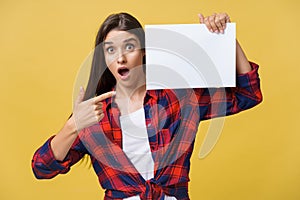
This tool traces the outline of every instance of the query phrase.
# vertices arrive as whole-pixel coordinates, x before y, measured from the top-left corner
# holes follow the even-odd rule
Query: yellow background
[[[237,24],[237,36],[247,54],[248,58],[260,64],[260,71],[264,101],[257,108],[226,118],[222,134],[214,150],[204,159],[198,158],[201,143],[210,123],[204,122],[200,128],[192,160],[190,192],[192,200],[300,200],[300,168],[299,93],[300,74],[299,37],[300,1],[296,0],[184,0],[133,0],[87,1],[71,0],[18,1],[0,0],[0,77],[1,141],[0,200],[37,199],[51,200],[56,199],[91,200],[102,199],[103,195],[94,172],[83,164],[76,164],[67,175],[61,175],[51,180],[35,180],[31,170],[31,159],[34,152],[49,136],[60,130],[72,109],[72,91],[77,72],[81,64],[93,47],[95,36],[100,24],[109,13],[124,11],[134,14],[144,24],[181,23],[198,23],[197,13],[201,12],[207,15],[215,12],[226,11]]]

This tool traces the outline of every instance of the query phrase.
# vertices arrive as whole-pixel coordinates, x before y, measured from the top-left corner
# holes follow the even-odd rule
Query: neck
[[[117,84],[116,87],[116,98],[119,99],[127,99],[134,102],[136,101],[140,101],[140,100],[144,99],[144,98],[146,91],[146,86],[145,84],[140,86],[140,87],[131,88],[125,87],[119,84]]]

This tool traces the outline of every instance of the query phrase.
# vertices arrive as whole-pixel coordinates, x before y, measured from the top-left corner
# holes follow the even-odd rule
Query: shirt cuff
[[[71,160],[70,161],[68,154],[63,161],[57,161],[55,157],[52,149],[51,148],[51,142],[54,137],[53,135],[52,137],[50,137],[42,147],[41,152],[41,156],[45,163],[49,163],[48,164],[51,169],[60,171],[60,173],[65,173],[69,171],[69,168]]]
[[[258,82],[257,80],[259,79],[258,71],[259,65],[255,64],[257,63],[249,62],[252,68],[252,70],[246,73],[237,75],[237,87],[241,87],[245,88]]]

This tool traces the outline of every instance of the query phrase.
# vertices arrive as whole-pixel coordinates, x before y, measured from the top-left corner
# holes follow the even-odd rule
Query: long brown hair
[[[127,31],[136,35],[140,41],[142,51],[145,51],[145,34],[143,29],[141,25],[137,19],[131,15],[127,13],[118,13],[116,14],[112,14],[107,17],[102,24],[99,29],[96,38],[95,42],[95,46],[91,69],[88,83],[85,94],[84,99],[85,100],[89,99],[109,91],[111,91],[116,84],[116,80],[108,68],[106,64],[102,45],[107,35],[110,31],[114,29],[114,30]],[[87,159],[87,155],[80,161],[91,167],[91,163],[89,159]],[[145,56],[143,59],[143,64],[145,64]]]
[[[84,100],[86,100],[112,90],[112,89],[116,84],[116,80],[108,68],[105,61],[103,49],[102,45],[108,33],[112,30],[128,31],[129,32],[136,35],[140,39],[141,48],[144,52],[145,42],[145,34],[143,29],[141,25],[137,19],[131,15],[127,13],[119,13],[115,14],[112,14],[108,16],[102,24],[99,29],[96,37],[94,53],[90,75],[85,95]],[[143,64],[145,64],[145,57],[143,60]]]

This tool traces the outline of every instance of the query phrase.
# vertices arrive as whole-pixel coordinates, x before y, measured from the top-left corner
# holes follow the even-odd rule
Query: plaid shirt
[[[144,105],[146,124],[151,152],[155,164],[154,169],[154,178],[145,181],[122,150],[122,133],[119,120],[120,112],[113,98],[107,99],[103,101],[103,108],[106,113],[105,117],[97,124],[83,130],[79,133],[64,161],[57,161],[54,156],[50,146],[51,138],[35,152],[32,162],[33,171],[36,177],[40,179],[47,179],[52,178],[58,174],[67,173],[72,165],[79,161],[85,154],[89,154],[95,171],[99,179],[101,186],[106,189],[104,200],[120,200],[127,197],[139,195],[142,200],[158,199],[163,200],[165,195],[174,196],[180,200],[189,200],[188,189],[190,162],[196,134],[200,121],[216,117],[234,114],[252,107],[256,105],[262,101],[262,95],[260,89],[260,83],[258,73],[258,65],[251,63],[253,70],[245,74],[237,76],[237,87],[232,88],[190,89],[166,90],[153,90],[147,91],[144,101]]]

